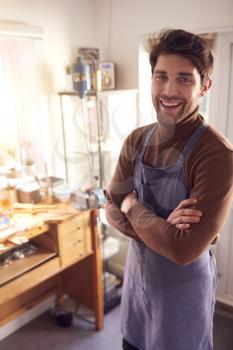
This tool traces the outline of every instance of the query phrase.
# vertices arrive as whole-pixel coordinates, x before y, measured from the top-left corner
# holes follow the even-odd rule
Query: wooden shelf
[[[37,247],[37,252],[34,254],[21,259],[14,260],[12,263],[5,267],[1,268],[0,279],[0,286],[18,277],[28,271],[29,271],[39,265],[56,256],[56,253],[45,249],[44,247]]]
[[[25,237],[29,240],[35,237],[36,237],[41,234],[44,233],[49,230],[49,225],[45,224],[42,225],[31,229],[26,230],[22,233],[18,232],[20,233],[15,234],[16,237],[21,237],[21,236]],[[17,247],[17,245],[12,243],[9,241],[8,241],[4,243],[4,244],[6,248],[1,254],[3,254],[13,248]]]
[[[33,238],[49,230],[49,225],[45,224],[42,225],[34,228],[33,228],[29,230],[25,230],[24,232],[25,236],[29,239]]]
[[[9,283],[4,284],[0,289],[0,308],[2,303],[5,303],[13,299],[32,288],[58,273],[60,270],[59,261],[59,257],[55,257],[47,261],[40,265],[35,269],[29,271],[20,276],[20,278],[16,278]]]

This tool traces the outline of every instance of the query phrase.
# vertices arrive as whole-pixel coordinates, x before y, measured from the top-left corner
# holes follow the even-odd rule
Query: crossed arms
[[[197,259],[209,246],[216,238],[224,224],[231,205],[233,194],[233,152],[229,150],[224,150],[224,152],[217,152],[206,158],[204,162],[194,162],[191,171],[193,174],[193,185],[190,192],[191,199],[185,202],[183,200],[179,205],[172,213],[167,220],[161,218],[144,206],[133,193],[133,189],[132,168],[129,161],[124,157],[120,156],[115,174],[108,190],[107,197],[106,214],[109,222],[121,232],[133,238],[141,240],[150,248],[160,254],[179,264],[185,265],[190,263]]]

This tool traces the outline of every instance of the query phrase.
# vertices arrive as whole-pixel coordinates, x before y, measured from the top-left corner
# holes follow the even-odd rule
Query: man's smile
[[[162,111],[169,112],[177,112],[183,104],[183,101],[177,100],[169,100],[161,98],[159,100],[160,108]]]
[[[162,105],[162,106],[167,107],[176,107],[180,105],[182,103],[180,102],[169,102],[161,100],[160,101]]]

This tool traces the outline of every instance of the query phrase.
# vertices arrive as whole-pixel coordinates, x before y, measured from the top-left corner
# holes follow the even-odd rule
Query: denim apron
[[[209,248],[195,261],[187,265],[179,265],[153,251],[142,242],[131,239],[128,252],[124,275],[121,309],[121,324],[123,337],[130,343],[141,350],[213,350],[212,338],[213,316],[216,286],[216,271],[215,260]],[[153,211],[159,216],[166,219],[173,210],[183,200],[189,197],[189,193],[184,170],[184,164],[191,151],[193,146],[206,129],[206,125],[200,124],[188,140],[181,153],[177,163],[163,168],[154,167],[143,164],[143,159],[148,142],[154,131],[153,127],[146,136],[142,151],[134,166],[134,185],[141,203]]]

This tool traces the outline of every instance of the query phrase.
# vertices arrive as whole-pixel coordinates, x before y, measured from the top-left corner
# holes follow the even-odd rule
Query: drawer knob
[[[82,242],[82,241],[83,240],[79,239],[73,243],[73,246],[76,246],[78,244]]]

